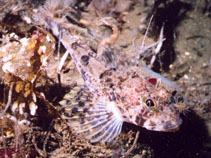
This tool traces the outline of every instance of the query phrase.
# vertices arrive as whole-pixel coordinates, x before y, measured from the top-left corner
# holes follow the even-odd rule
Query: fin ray
[[[95,122],[100,122],[104,120],[107,120],[107,117],[109,116],[105,115],[104,117],[97,119],[92,120],[87,123],[84,124],[72,125],[72,127],[80,127],[89,125],[94,123]]]
[[[105,137],[104,138],[102,141],[103,143],[107,141],[111,136],[116,129],[117,127],[118,129],[118,126],[119,122],[117,121],[116,120],[114,126],[110,129],[112,129],[109,134]]]
[[[82,88],[80,89],[76,89],[80,92],[73,91],[75,96],[71,96],[72,94],[66,95],[68,96],[64,99],[67,99],[67,101],[60,103],[63,107],[64,116],[63,118],[67,120],[68,125],[72,127],[76,132],[77,133],[84,133],[84,135],[86,139],[90,139],[92,143],[94,143],[100,141],[105,142],[112,141],[121,131],[123,121],[120,115],[116,110],[118,110],[115,104],[105,100],[107,99],[102,96],[100,96],[95,93],[89,92],[87,88]],[[68,100],[69,98],[73,99],[72,100]]]
[[[111,122],[115,119],[113,118],[109,121],[99,129],[95,132],[91,132],[91,135],[87,135],[85,138],[89,139],[94,136],[95,136],[101,132],[105,129],[113,123]]]
[[[97,127],[100,126],[106,122],[108,121],[106,120],[102,121],[104,122],[100,122],[88,128],[85,128],[83,124],[82,125],[85,129],[82,130],[78,130],[77,133],[80,133],[88,131]]]
[[[111,138],[110,136],[110,140],[109,138],[108,142],[111,142],[114,138],[120,134],[122,127],[123,122],[119,122],[117,130],[113,131],[115,132]]]

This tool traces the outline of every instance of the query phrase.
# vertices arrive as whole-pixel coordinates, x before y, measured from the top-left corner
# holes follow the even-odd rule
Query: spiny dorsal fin
[[[92,143],[100,141],[104,143],[105,142],[109,142],[113,140],[114,138],[120,134],[123,122],[123,120],[120,115],[114,103],[108,102],[102,97],[96,94],[89,92],[87,88],[81,88],[80,90],[79,88],[77,93],[74,92],[73,94],[69,93],[65,96],[63,101],[59,103],[63,106],[63,118],[67,119],[68,121],[68,125],[69,125],[78,133],[84,133],[86,139],[90,139]],[[75,91],[74,89],[71,91]]]

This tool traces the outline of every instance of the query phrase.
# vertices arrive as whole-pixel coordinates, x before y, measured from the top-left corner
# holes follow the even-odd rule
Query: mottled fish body
[[[176,131],[182,122],[177,109],[175,108],[178,101],[175,96],[175,94],[167,90],[159,80],[165,79],[155,75],[146,75],[138,74],[130,65],[126,58],[119,56],[118,60],[113,62],[118,62],[115,67],[103,60],[104,56],[100,57],[88,47],[86,43],[77,36],[71,34],[59,24],[51,18],[47,18],[47,20],[53,33],[59,37],[59,31],[61,34],[60,41],[69,52],[78,70],[86,84],[80,87],[75,87],[66,95],[61,103],[64,114],[63,118],[69,120],[68,123],[77,133],[83,133],[87,139],[91,139],[91,142],[96,142],[100,141],[105,142],[109,142],[119,135],[121,131],[123,122],[128,122],[150,130],[161,131]],[[164,80],[164,84],[171,81],[167,80]]]

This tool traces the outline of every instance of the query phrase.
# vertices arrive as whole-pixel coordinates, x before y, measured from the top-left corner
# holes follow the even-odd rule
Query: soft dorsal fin
[[[71,93],[69,93],[65,96],[63,102],[62,100],[61,105],[63,105],[64,118],[68,120],[68,124],[78,133],[84,133],[86,139],[90,139],[92,143],[100,141],[104,143],[105,142],[109,142],[113,140],[114,138],[120,134],[122,128],[123,120],[121,117],[119,112],[114,103],[108,102],[103,98],[99,96],[94,96],[97,95],[90,92],[85,88],[82,89],[80,89],[78,93],[74,96],[73,97]]]

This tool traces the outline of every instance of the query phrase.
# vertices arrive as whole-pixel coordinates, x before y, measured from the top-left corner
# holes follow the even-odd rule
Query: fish
[[[69,53],[77,69],[84,81],[84,85],[73,87],[64,97],[60,103],[62,107],[62,118],[66,120],[68,125],[77,133],[81,134],[92,143],[100,142],[104,143],[113,141],[122,131],[123,122],[127,122],[146,129],[156,131],[162,131],[166,132],[177,131],[182,123],[179,111],[176,106],[181,100],[177,99],[176,94],[178,90],[176,86],[169,80],[154,72],[152,74],[151,70],[144,70],[147,68],[139,68],[148,73],[138,73],[138,69],[131,65],[133,59],[128,59],[121,50],[115,51],[104,51],[101,56],[100,56],[89,47],[85,40],[84,40],[77,35],[70,33],[68,29],[56,20],[51,17],[46,16],[45,20],[54,35],[58,37],[61,43]],[[177,90],[171,91],[164,85],[167,84]]]

